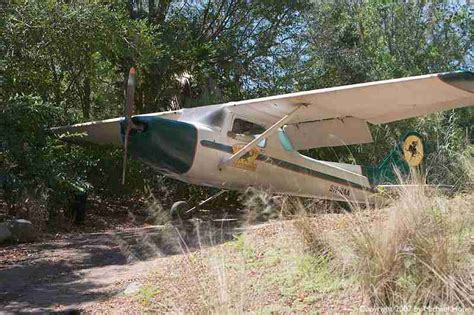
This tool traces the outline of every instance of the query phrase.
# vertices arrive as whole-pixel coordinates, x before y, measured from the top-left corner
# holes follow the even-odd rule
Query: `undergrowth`
[[[300,215],[293,222],[304,244],[307,252],[318,257],[323,257],[331,263],[331,271],[345,277],[351,275],[357,286],[361,288],[371,305],[377,307],[393,307],[403,305],[414,310],[432,307],[460,307],[467,310],[473,307],[473,281],[472,270],[474,258],[472,251],[474,235],[474,197],[472,192],[449,197],[436,188],[424,185],[420,176],[412,176],[413,180],[400,186],[390,208],[369,210],[353,205],[350,213],[344,215],[345,220],[333,224],[330,231],[324,230],[321,224],[321,216],[310,216],[306,209],[301,209]]]
[[[472,276],[469,271],[472,267],[473,256],[471,252],[474,224],[472,210],[474,205],[472,195],[460,196],[452,199],[436,194],[428,195],[422,186],[400,187],[400,198],[388,211],[387,219],[373,224],[365,222],[357,218],[361,213],[356,210],[353,215],[355,218],[347,234],[353,256],[351,266],[361,287],[370,299],[371,304],[378,306],[408,305],[415,307],[429,307],[434,305],[449,306],[473,307],[472,296]]]
[[[449,196],[434,187],[424,185],[420,176],[412,176],[417,179],[401,185],[388,208],[365,207],[352,205],[349,212],[342,209],[332,213],[320,204],[282,197],[276,199],[254,191],[248,191],[247,215],[244,219],[242,233],[236,233],[232,241],[223,243],[215,238],[216,231],[197,230],[200,251],[195,252],[183,243],[181,264],[171,266],[174,277],[163,273],[155,283],[173,283],[171,287],[158,286],[145,294],[140,295],[142,305],[149,305],[146,300],[154,300],[165,305],[153,310],[189,311],[226,313],[254,311],[269,312],[286,312],[329,311],[333,308],[359,311],[362,304],[377,310],[395,310],[402,306],[409,311],[426,310],[440,308],[470,310],[473,306],[472,250],[474,235],[474,194],[470,192]],[[255,227],[254,222],[269,219],[275,221]],[[186,294],[181,290],[186,284]],[[160,291],[161,297],[154,293]]]

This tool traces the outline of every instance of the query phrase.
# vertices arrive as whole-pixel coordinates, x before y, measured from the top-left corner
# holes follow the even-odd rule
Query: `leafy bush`
[[[468,127],[474,119],[474,112],[473,108],[463,108],[465,109],[456,110],[435,114],[429,117],[419,119],[419,129],[423,130],[427,136],[428,144],[428,152],[424,166],[428,182],[434,184],[445,184],[454,186],[457,190],[466,188],[474,179],[472,171],[472,164],[470,160],[472,156],[470,144],[472,140],[468,138],[469,131]]]
[[[48,193],[47,191],[56,178],[58,166],[49,158],[56,155],[57,147],[53,146],[47,134],[47,128],[52,121],[61,121],[59,109],[45,104],[38,98],[27,96],[21,96],[8,101],[2,109],[0,131],[2,135],[1,143],[2,147],[2,176],[4,183],[7,201],[12,204],[21,199],[24,194],[32,194],[37,198]],[[61,181],[58,181],[56,185],[60,185]]]
[[[67,119],[61,109],[32,96],[18,96],[6,102],[2,108],[0,129],[1,139],[1,175],[5,201],[9,204],[10,210],[18,213],[23,208],[28,207],[28,202],[33,205],[32,200],[36,200],[36,205],[47,208],[50,218],[68,206],[74,193],[92,191],[106,197],[114,197],[127,195],[143,188],[144,182],[141,166],[134,162],[129,163],[127,185],[123,186],[120,183],[122,160],[122,153],[120,149],[84,148],[68,145],[58,139],[52,137],[48,129],[53,126],[63,124]],[[31,212],[28,216],[34,216]]]

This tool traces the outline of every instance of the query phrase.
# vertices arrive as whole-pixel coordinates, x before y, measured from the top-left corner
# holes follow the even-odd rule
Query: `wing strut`
[[[227,158],[222,160],[218,167],[219,170],[222,170],[229,165],[243,156],[253,148],[257,146],[262,140],[267,138],[275,132],[282,126],[286,124],[302,106],[308,106],[305,104],[298,104],[296,108],[284,116],[261,134],[259,135],[253,140],[236,152],[231,156]]]

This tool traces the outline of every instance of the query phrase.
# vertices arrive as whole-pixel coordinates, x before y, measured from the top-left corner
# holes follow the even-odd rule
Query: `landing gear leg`
[[[202,206],[211,201],[215,199],[224,193],[228,191],[226,190],[220,190],[220,191],[208,198],[202,201],[197,205],[191,208],[189,208],[188,202],[184,201],[178,201],[173,204],[170,211],[172,218],[176,218],[178,217],[183,218],[190,215],[193,211],[200,209]]]

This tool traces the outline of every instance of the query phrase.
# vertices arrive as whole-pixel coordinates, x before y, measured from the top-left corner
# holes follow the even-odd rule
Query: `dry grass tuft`
[[[473,256],[471,251],[474,225],[472,210],[474,206],[472,194],[451,199],[435,193],[428,194],[423,187],[414,185],[400,188],[399,199],[389,211],[387,220],[373,224],[360,219],[361,212],[356,210],[353,215],[354,219],[349,234],[349,245],[353,256],[351,266],[358,281],[374,306],[384,306],[409,305],[415,307],[421,307],[437,305],[450,306],[473,307],[472,296],[473,292],[471,268]]]
[[[369,299],[371,305],[377,307],[391,307],[403,305],[413,309],[436,306],[461,307],[467,309],[473,308],[473,282],[472,265],[474,258],[472,250],[474,235],[474,194],[470,193],[456,196],[452,198],[442,194],[440,190],[422,184],[426,179],[416,174],[412,174],[410,182],[400,186],[390,208],[382,209],[365,209],[361,206],[353,205],[350,213],[330,216],[337,221],[330,222],[330,230],[322,213],[311,215],[311,210],[301,202],[297,205],[299,210],[293,222],[307,252],[314,257],[323,257],[329,261],[331,272],[353,279]]]

